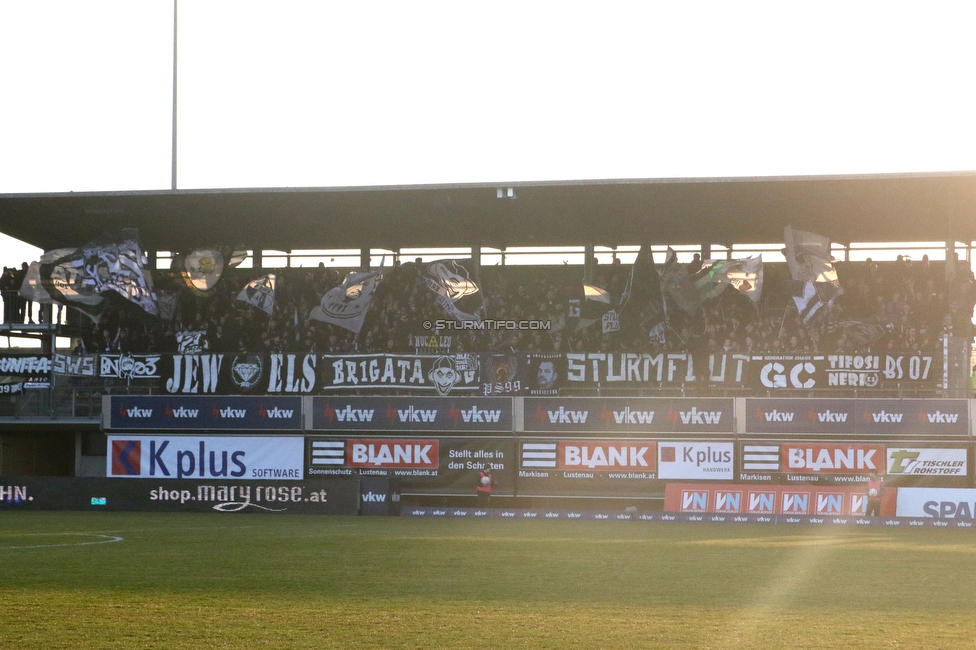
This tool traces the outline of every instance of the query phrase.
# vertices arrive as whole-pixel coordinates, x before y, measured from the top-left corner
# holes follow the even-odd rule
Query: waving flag
[[[322,298],[319,305],[311,310],[309,319],[330,323],[356,333],[360,332],[377,286],[384,276],[378,271],[348,273],[340,285],[328,291]]]
[[[275,286],[276,278],[275,274],[268,274],[252,281],[245,286],[238,294],[237,299],[250,304],[255,307],[264,311],[270,315],[273,311],[275,296]]]
[[[449,316],[459,321],[466,320],[480,321],[482,317],[479,312],[484,308],[483,295],[477,283],[471,276],[471,272],[464,261],[454,260],[440,260],[421,266],[420,271],[421,277],[430,291],[435,294],[437,302]]]

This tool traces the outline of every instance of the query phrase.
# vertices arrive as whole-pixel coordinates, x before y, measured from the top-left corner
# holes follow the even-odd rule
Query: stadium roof
[[[44,249],[82,245],[96,236],[123,228],[138,228],[142,246],[148,250],[182,250],[224,243],[273,250],[481,246],[635,245],[646,237],[653,243],[683,244],[782,243],[785,224],[827,236],[834,242],[976,241],[976,172],[940,174],[718,179],[681,179],[341,188],[192,190],[0,195],[0,231]]]

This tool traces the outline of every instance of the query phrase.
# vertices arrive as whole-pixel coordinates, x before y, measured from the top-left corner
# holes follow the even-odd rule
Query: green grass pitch
[[[0,513],[0,648],[168,648],[791,648],[976,648],[976,535],[966,530],[867,529],[629,522],[531,521],[196,514],[8,512]]]

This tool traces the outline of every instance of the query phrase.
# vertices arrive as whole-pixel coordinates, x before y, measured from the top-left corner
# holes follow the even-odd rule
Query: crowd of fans
[[[189,290],[178,274],[163,270],[152,271],[160,299],[174,305],[171,313],[156,319],[116,302],[96,322],[69,308],[69,330],[77,338],[76,352],[178,352],[182,332],[202,332],[207,350],[222,352],[413,353],[421,336],[450,337],[449,352],[565,352],[569,351],[730,352],[749,354],[912,352],[937,350],[944,334],[971,338],[976,286],[967,263],[932,263],[926,257],[918,263],[900,256],[894,263],[850,262],[836,264],[842,293],[813,317],[805,321],[791,297],[798,292],[785,264],[766,264],[762,298],[757,304],[732,289],[703,303],[701,311],[690,315],[665,298],[667,319],[651,333],[647,324],[605,332],[601,320],[581,321],[570,311],[570,301],[581,298],[581,267],[485,267],[479,276],[482,315],[494,320],[549,322],[548,329],[468,331],[425,329],[424,323],[449,319],[422,279],[417,263],[403,263],[385,271],[359,334],[331,324],[307,318],[326,292],[343,282],[339,270],[325,267],[276,269],[275,306],[270,315],[236,298],[245,284],[263,273],[252,269],[228,269],[210,293]],[[3,269],[4,323],[24,323],[33,312],[14,292],[23,280],[24,267]],[[597,267],[589,282],[608,290],[612,301],[623,293],[632,267],[616,263]]]

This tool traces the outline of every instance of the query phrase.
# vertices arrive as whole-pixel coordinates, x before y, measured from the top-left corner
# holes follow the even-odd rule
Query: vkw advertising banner
[[[311,429],[317,431],[446,431],[459,433],[466,432],[498,432],[511,433],[513,429],[513,399],[502,397],[356,397],[333,396],[313,398]]]
[[[104,427],[110,430],[229,430],[235,431],[252,430],[269,430],[300,431],[302,427],[301,397],[245,396],[113,396],[109,398],[109,409],[103,413]]]
[[[748,398],[745,405],[746,429],[748,433],[803,434],[858,434],[869,435],[966,436],[969,432],[969,407],[967,399],[897,399],[865,398],[861,399],[785,398]]]
[[[573,397],[525,397],[524,402],[524,431],[537,432],[623,434],[648,433],[729,433],[734,431],[733,412],[733,400],[728,398],[595,398]]]

